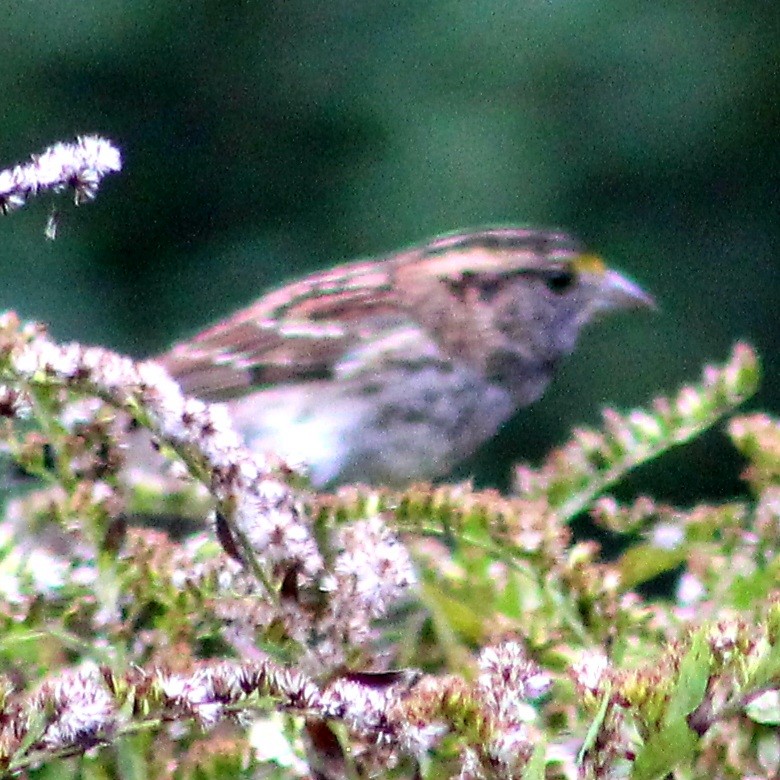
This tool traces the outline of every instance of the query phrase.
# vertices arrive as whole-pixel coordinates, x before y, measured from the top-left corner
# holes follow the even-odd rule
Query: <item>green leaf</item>
[[[124,780],[142,780],[147,777],[149,768],[145,759],[150,741],[154,738],[149,732],[131,735],[127,735],[117,740],[115,744],[116,758],[119,770],[119,776]]]
[[[546,742],[540,741],[535,746],[534,751],[521,776],[522,780],[544,780],[545,775],[546,755]]]
[[[711,663],[711,653],[706,632],[701,630],[693,634],[690,647],[681,661],[677,682],[671,694],[662,729],[651,736],[637,755],[631,780],[652,780],[665,777],[677,767],[689,763],[699,742],[699,737],[688,725],[686,717],[700,705],[706,693]]]
[[[745,715],[755,722],[766,725],[780,725],[780,691],[776,690],[768,690],[748,703],[745,709]]]
[[[749,575],[741,575],[735,576],[728,593],[732,606],[740,610],[746,610],[775,588],[780,577],[780,562],[775,562],[765,569],[760,569]]]
[[[438,584],[425,582],[422,587],[425,602],[440,629],[445,622],[451,631],[473,643],[478,643],[483,640],[485,632],[485,621],[484,617],[465,603],[463,599],[455,598],[444,592]]]
[[[709,679],[712,657],[707,636],[705,631],[699,630],[692,637],[690,647],[681,661],[678,679],[671,695],[665,719],[666,724],[674,723],[679,720],[683,720],[701,704],[707,689]]]
[[[610,700],[611,692],[611,683],[608,682],[598,711],[594,719],[590,725],[580,750],[577,757],[577,765],[581,766],[588,751],[595,745],[597,737],[606,716]]]
[[[626,589],[631,589],[659,575],[674,569],[685,561],[686,555],[684,545],[672,550],[665,550],[653,545],[643,544],[630,548],[620,557],[618,564],[621,575],[621,584]]]
[[[653,735],[638,753],[631,776],[631,780],[660,780],[672,772],[676,767],[690,762],[698,742],[698,737],[688,726],[684,719],[678,719],[666,725],[658,732]]]
[[[761,659],[753,671],[749,683],[752,686],[759,687],[767,684],[780,674],[780,642],[772,645],[767,644],[766,652],[762,655]]]

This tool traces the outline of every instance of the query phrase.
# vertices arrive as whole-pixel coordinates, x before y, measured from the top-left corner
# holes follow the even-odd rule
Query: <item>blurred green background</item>
[[[658,297],[660,313],[619,318],[594,326],[540,404],[525,411],[457,475],[505,488],[512,460],[538,458],[578,423],[595,423],[604,404],[631,407],[698,377],[704,361],[725,359],[735,339],[748,339],[758,347],[766,363],[762,393],[753,406],[780,412],[778,313],[779,70],[776,2],[665,2],[400,0],[288,0],[272,2],[186,2],[167,0],[29,1],[5,5],[0,33],[2,116],[0,164],[7,166],[77,133],[99,132],[122,146],[126,169],[108,180],[96,202],[79,210],[66,207],[57,242],[42,238],[50,203],[39,202],[0,221],[0,306],[49,323],[56,337],[104,344],[140,356],[156,352],[283,280],[337,262],[382,253],[451,229],[498,223],[536,224],[568,228]],[[674,501],[726,496],[738,489],[739,464],[720,431],[636,474],[624,492],[647,491]]]

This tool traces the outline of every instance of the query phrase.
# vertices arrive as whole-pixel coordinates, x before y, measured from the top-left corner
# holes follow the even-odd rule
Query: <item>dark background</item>
[[[122,147],[126,169],[108,180],[95,203],[78,210],[66,207],[57,242],[44,241],[43,230],[50,204],[39,202],[0,221],[0,306],[49,323],[56,337],[100,343],[140,356],[153,353],[294,275],[357,257],[383,253],[448,230],[502,222],[562,227],[571,231],[658,297],[660,313],[612,319],[592,329],[541,403],[519,415],[459,476],[475,474],[479,483],[505,486],[511,460],[539,458],[577,423],[594,423],[606,402],[630,408],[698,377],[704,361],[724,361],[735,339],[748,339],[761,351],[765,367],[763,389],[752,407],[780,411],[778,320],[778,129],[780,125],[776,2],[613,2],[466,2],[462,0],[292,0],[232,2],[30,0],[4,5],[0,41],[0,165],[10,165],[76,133],[99,132]],[[682,502],[734,493],[740,466],[721,431],[637,473],[624,492],[644,491]]]

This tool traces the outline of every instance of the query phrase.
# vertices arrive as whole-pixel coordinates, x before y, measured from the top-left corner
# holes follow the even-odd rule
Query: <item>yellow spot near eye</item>
[[[576,271],[581,273],[602,274],[606,271],[606,266],[604,262],[599,256],[591,254],[583,254],[578,256],[573,260],[572,264]]]

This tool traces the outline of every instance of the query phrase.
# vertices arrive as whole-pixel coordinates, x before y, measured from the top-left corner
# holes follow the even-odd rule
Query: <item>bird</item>
[[[442,478],[492,436],[520,409],[540,398],[562,360],[574,351],[581,329],[603,312],[654,307],[653,298],[627,277],[610,268],[566,232],[518,227],[493,227],[444,235],[381,258],[353,262],[318,272],[268,292],[253,303],[155,358],[188,393],[206,401],[226,404],[233,423],[250,450],[272,452],[305,469],[314,488],[356,483],[395,487]]]

